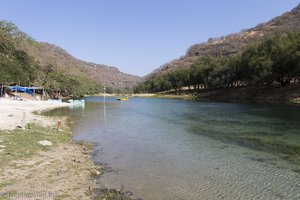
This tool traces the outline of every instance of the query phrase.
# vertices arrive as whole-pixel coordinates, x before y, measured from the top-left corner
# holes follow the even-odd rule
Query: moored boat
[[[129,99],[128,97],[119,97],[121,98],[116,98],[116,100],[123,101],[125,101]]]
[[[85,104],[85,100],[81,99],[83,100],[76,100],[70,99],[67,101],[71,104],[69,105],[76,106],[84,106]]]

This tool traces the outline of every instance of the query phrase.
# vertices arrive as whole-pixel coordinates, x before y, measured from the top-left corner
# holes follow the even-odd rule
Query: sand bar
[[[0,98],[0,129],[3,130],[12,130],[19,126],[21,126],[25,123],[34,122],[39,123],[43,125],[47,125],[48,124],[53,123],[53,120],[50,120],[45,117],[36,115],[33,114],[34,111],[38,111],[50,109],[67,106],[70,104],[66,103],[57,102],[41,101],[34,101],[32,100],[20,101],[8,99],[4,99]],[[25,114],[25,122],[23,122],[24,116]]]

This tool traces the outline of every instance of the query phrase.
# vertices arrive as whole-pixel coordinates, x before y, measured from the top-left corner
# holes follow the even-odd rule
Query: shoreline
[[[73,134],[67,124],[66,119],[59,119],[63,122],[61,130],[57,130],[56,121],[59,118],[39,115],[33,113],[40,113],[44,111],[56,108],[68,106],[70,104],[64,103],[41,101],[17,101],[6,99],[0,99],[1,118],[0,135],[0,166],[1,170],[0,175],[0,200],[15,199],[44,199],[48,200],[73,199],[106,199],[110,197],[117,199],[132,199],[121,189],[116,189],[100,188],[98,180],[105,171],[105,168],[92,162],[91,156],[93,149],[93,145],[83,141],[73,141]],[[52,145],[39,145],[40,141],[46,141]],[[26,123],[21,121],[25,112],[26,119]],[[25,124],[25,127],[19,128]]]
[[[45,126],[50,125],[54,123],[53,119],[40,115],[36,115],[32,112],[37,112],[44,111],[56,108],[69,106],[69,103],[52,102],[46,101],[36,101],[30,100],[20,101],[8,99],[0,98],[0,111],[1,109],[0,116],[0,130],[13,130],[18,127],[22,127],[28,123],[34,122],[39,123]]]
[[[112,196],[116,199],[132,199],[128,194],[121,189],[116,189],[100,188],[98,181],[102,174],[105,173],[105,167],[100,166],[93,162],[91,158],[91,154],[93,150],[93,145],[85,142],[77,141],[73,141],[73,135],[66,123],[63,123],[63,131],[57,131],[55,121],[59,118],[53,117],[47,117],[31,113],[38,112],[69,105],[62,103],[27,101],[22,102],[2,99],[0,99],[0,109],[5,108],[0,115],[1,121],[6,121],[11,124],[5,130],[1,125],[0,130],[0,167],[2,171],[0,173],[0,200],[13,199],[22,199],[21,197],[33,196],[36,198],[25,198],[28,199],[53,199],[57,200],[62,199],[104,199]],[[159,94],[157,95],[147,95],[143,98],[170,98],[179,97],[179,99],[190,100],[196,96],[190,95]],[[26,121],[27,125],[24,129],[17,128],[11,125],[22,124],[22,112],[25,112],[28,117]],[[54,145],[43,147],[36,144],[37,140],[50,140]],[[8,146],[12,145],[19,148],[18,152]],[[21,113],[21,115],[13,114],[11,113]],[[60,119],[64,122],[66,120]]]
[[[96,173],[100,173],[97,168],[90,159],[91,148],[88,148],[89,144],[78,144],[72,140],[72,134],[66,124],[63,126],[61,131],[56,130],[55,122],[55,118],[33,114],[33,112],[38,112],[61,107],[68,106],[68,104],[64,103],[41,101],[17,101],[2,99],[0,101],[0,108],[5,109],[0,116],[1,120],[0,142],[1,140],[0,157],[2,162],[0,162],[1,167],[0,180],[1,178],[0,191],[0,199],[35,199],[39,198],[46,199],[66,199],[70,198],[81,199],[89,199],[85,194],[89,188],[93,188],[97,186],[95,181],[91,179],[91,174]],[[22,115],[26,115],[26,127],[20,128],[16,126],[22,124]],[[36,143],[40,141],[49,141],[52,145],[44,146]]]
[[[32,155],[16,155],[21,153],[19,152],[13,152],[13,157],[17,156],[17,159],[8,160],[7,164],[1,163],[1,175],[2,185],[0,185],[0,198],[7,199],[35,199],[39,196],[39,199],[90,199],[86,194],[89,189],[97,187],[97,182],[91,178],[91,174],[101,173],[101,168],[94,165],[89,156],[91,150],[88,144],[78,144],[70,139],[70,140],[53,142],[53,140],[49,140],[54,144],[50,147],[42,147],[36,151],[29,153]],[[23,132],[18,134],[24,134],[24,130]]]
[[[300,84],[291,84],[284,87],[278,86],[263,86],[251,87],[229,88],[212,89],[204,90],[186,90],[170,91],[155,93],[150,96],[145,96],[137,94],[138,97],[147,98],[167,98],[187,100],[196,100],[194,101],[209,100],[219,102],[249,102],[268,103],[285,104],[296,105],[300,105]]]

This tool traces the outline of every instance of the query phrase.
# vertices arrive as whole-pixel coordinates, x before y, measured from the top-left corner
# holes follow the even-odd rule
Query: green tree
[[[275,37],[268,40],[264,43],[270,44],[270,54],[272,58],[273,62],[272,69],[274,75],[276,79],[276,81],[280,82],[282,86],[289,84],[291,80],[299,77],[300,73],[300,37],[300,33],[296,32],[287,32],[285,33],[279,33],[275,35]]]

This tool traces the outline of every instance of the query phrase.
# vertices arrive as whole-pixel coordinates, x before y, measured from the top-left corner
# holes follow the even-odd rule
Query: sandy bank
[[[116,95],[117,94],[113,94],[105,93],[106,94],[102,93],[97,93],[99,94],[95,94],[91,96],[104,97],[102,96],[111,97],[115,97]]]
[[[31,157],[27,159],[12,160],[6,165],[1,166],[2,173],[0,177],[3,184],[0,188],[0,198],[15,199],[42,199],[46,200],[69,199],[79,199],[86,200],[91,199],[85,194],[89,189],[97,187],[97,183],[92,180],[90,176],[97,169],[90,160],[88,151],[84,151],[85,147],[70,142],[68,143],[60,143],[51,148],[48,148],[47,151],[40,151],[36,153]]]
[[[278,86],[254,86],[231,88],[208,89],[206,90],[182,90],[167,92],[158,93],[156,97],[165,98],[184,98],[184,96],[190,97],[192,99],[204,100],[206,99],[214,101],[229,102],[266,102],[279,103],[292,104],[290,103],[296,104],[300,104],[300,84],[289,84],[284,87]]]
[[[85,194],[89,190],[98,186],[91,177],[92,174],[99,173],[100,168],[94,165],[90,158],[91,148],[89,144],[82,143],[78,144],[72,141],[72,135],[67,126],[63,128],[62,132],[55,129],[55,119],[33,114],[32,112],[56,108],[69,105],[66,103],[39,101],[16,101],[8,99],[0,99],[0,163],[1,172],[0,175],[0,199],[47,199],[51,200],[58,199],[91,199]],[[26,124],[32,122],[39,125],[33,125],[24,129],[14,129],[18,126],[22,124],[23,113],[26,113]],[[46,147],[41,146],[37,142],[43,140],[49,141],[54,145]]]
[[[19,101],[7,99],[0,99],[0,130],[12,130],[19,126],[22,126],[22,122],[26,124],[30,122],[35,122],[44,125],[49,125],[54,122],[52,121],[54,120],[49,120],[48,118],[41,116],[35,115],[31,112],[56,108],[59,107],[68,106],[68,103],[51,102],[45,101],[35,101],[29,100],[23,101]],[[25,122],[23,122],[23,116],[25,112]]]
[[[153,97],[157,94],[151,93],[141,93],[139,94],[134,94],[131,96],[136,97]]]
[[[72,139],[72,133],[65,124],[60,132],[56,128],[54,118],[46,117],[33,114],[33,111],[45,110],[69,105],[66,103],[59,103],[39,101],[14,101],[6,99],[0,99],[0,170],[0,199],[10,199],[14,200],[25,199],[36,199],[55,200],[64,199],[68,200],[79,199],[85,200],[96,199],[130,199],[127,194],[120,189],[113,189],[99,188],[97,180],[104,171],[103,166],[95,166],[90,157],[93,147],[91,144],[83,142],[75,143]],[[26,113],[26,123],[33,122],[30,126],[26,126],[23,130],[15,127],[22,124],[23,113]],[[47,141],[51,142],[51,146],[43,146],[38,143],[41,141]]]
[[[229,88],[218,89],[203,91],[199,91],[197,94],[198,98],[205,98],[213,100],[222,101],[227,101],[231,102],[238,101],[236,102],[245,101],[270,102],[277,103],[293,103],[294,98],[299,98],[300,94],[300,84],[289,84],[284,87],[278,86],[259,86],[253,87]]]

